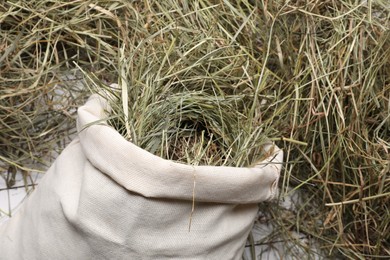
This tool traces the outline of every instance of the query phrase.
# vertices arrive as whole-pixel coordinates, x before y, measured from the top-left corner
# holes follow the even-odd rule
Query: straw
[[[123,1],[43,1],[8,1],[0,4],[0,123],[1,167],[7,170],[10,165],[22,169],[30,168],[26,159],[38,160],[73,127],[74,109],[86,95],[70,88],[73,83],[63,85],[62,73],[81,67],[87,84],[95,93],[105,89],[116,97],[109,101],[113,109],[107,121],[125,137],[145,149],[164,158],[191,164],[250,166],[263,159],[262,148],[270,139],[285,150],[285,163],[282,173],[280,201],[298,189],[303,196],[295,210],[285,210],[276,201],[263,208],[275,227],[275,234],[266,241],[287,239],[291,254],[301,247],[312,258],[319,252],[291,236],[291,231],[298,231],[317,240],[325,255],[351,258],[349,259],[390,257],[389,177],[390,161],[389,71],[390,49],[389,29],[390,7],[386,1],[250,1],[246,0],[228,1]],[[58,86],[70,97],[61,101],[61,109],[52,104]],[[108,83],[119,83],[119,92],[108,87]]]

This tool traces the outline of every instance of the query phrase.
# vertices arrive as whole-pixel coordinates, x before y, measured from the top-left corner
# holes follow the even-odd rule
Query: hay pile
[[[290,231],[300,231],[318,239],[325,252],[354,259],[390,256],[390,216],[389,212],[390,182],[389,174],[390,124],[390,69],[389,7],[386,1],[222,1],[94,1],[10,1],[0,4],[1,39],[0,70],[0,120],[2,129],[0,133],[2,150],[1,161],[20,165],[19,154],[38,155],[45,150],[43,138],[55,138],[56,129],[62,129],[63,116],[49,116],[52,86],[61,71],[73,69],[76,64],[82,69],[92,90],[107,89],[105,82],[119,82],[120,90],[110,90],[116,97],[112,102],[113,110],[109,121],[122,135],[138,145],[163,157],[188,163],[241,166],[250,165],[261,158],[261,147],[269,138],[284,148],[287,162],[284,167],[281,198],[287,194],[288,184],[305,191],[306,197],[294,212],[285,212],[273,204],[268,209],[288,239]],[[297,240],[296,244],[311,253],[310,246]]]
[[[16,168],[27,173],[31,170],[42,171],[47,168],[54,149],[68,136],[74,132],[74,119],[71,115],[75,112],[76,104],[81,104],[82,100],[78,101],[80,90],[66,75],[70,76],[70,72],[64,73],[67,62],[61,49],[63,45],[62,37],[66,38],[62,33],[54,34],[52,23],[42,18],[45,14],[31,7],[38,3],[31,2],[27,3],[13,1],[3,1],[0,5],[0,151],[0,172],[16,173]],[[9,179],[11,185],[14,180]]]

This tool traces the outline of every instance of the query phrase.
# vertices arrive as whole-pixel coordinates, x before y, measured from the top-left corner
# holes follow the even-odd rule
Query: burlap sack
[[[26,201],[16,215],[0,227],[0,259],[25,259],[200,259],[240,259],[242,254],[247,236],[251,229],[258,209],[258,202],[271,199],[275,195],[282,159],[282,151],[276,150],[269,158],[253,168],[214,167],[210,166],[189,166],[162,159],[145,151],[124,139],[120,134],[103,122],[105,117],[106,101],[94,94],[86,104],[78,110],[78,136],[60,155],[41,181],[38,187]],[[194,197],[195,207],[191,216]],[[101,119],[99,124],[92,123]]]

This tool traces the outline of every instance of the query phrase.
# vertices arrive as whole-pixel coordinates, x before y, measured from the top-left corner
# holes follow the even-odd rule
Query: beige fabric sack
[[[269,158],[253,168],[216,167],[208,166],[189,166],[162,159],[145,151],[124,139],[119,133],[105,123],[93,124],[93,122],[104,119],[108,103],[97,95],[93,95],[86,104],[78,109],[78,136],[60,155],[41,181],[38,187],[26,201],[16,215],[0,227],[0,259],[7,259],[150,259],[241,259],[246,239],[251,229],[258,210],[258,202],[271,199],[275,194],[283,156],[281,151],[271,145],[266,148],[274,151]],[[190,222],[194,196],[195,206]]]

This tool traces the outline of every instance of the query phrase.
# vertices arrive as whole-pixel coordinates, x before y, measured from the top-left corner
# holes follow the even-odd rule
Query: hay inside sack
[[[254,126],[247,122],[248,118],[239,111],[242,109],[245,96],[232,95],[220,96],[210,94],[205,91],[191,91],[185,90],[177,93],[168,91],[157,95],[153,94],[154,100],[146,101],[144,107],[135,105],[129,109],[129,115],[124,115],[121,107],[116,107],[111,113],[112,119],[108,122],[117,129],[126,138],[146,150],[163,158],[193,165],[215,165],[238,166],[250,166],[263,157],[262,146],[268,141],[260,125]],[[118,105],[119,98],[112,102],[112,106]],[[128,117],[128,121],[122,120]],[[139,96],[138,101],[143,98]]]
[[[242,102],[242,97],[236,96],[230,96],[225,98],[213,96],[203,92],[180,92],[163,97],[163,99],[150,104],[143,111],[136,111],[140,114],[133,119],[134,125],[133,129],[136,131],[142,126],[142,133],[133,138],[143,147],[151,152],[164,158],[190,164],[216,165],[249,164],[253,162],[248,158],[253,158],[251,153],[257,153],[257,159],[261,155],[260,150],[265,138],[261,134],[261,128],[257,129],[258,135],[253,137],[253,148],[248,151],[246,150],[241,152],[239,145],[244,145],[242,140],[245,136],[247,129],[240,127],[245,126],[246,118],[237,110],[237,102]],[[130,135],[133,136],[130,129]]]

